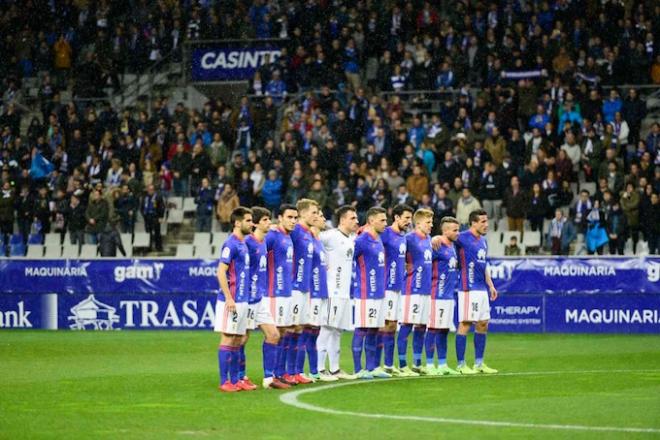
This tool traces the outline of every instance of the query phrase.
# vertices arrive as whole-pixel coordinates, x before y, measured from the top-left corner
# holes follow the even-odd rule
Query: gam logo
[[[116,282],[121,283],[128,279],[147,280],[160,280],[161,272],[164,267],[164,263],[153,263],[151,264],[135,264],[131,266],[117,266],[114,270],[114,278]],[[248,263],[249,265],[249,258]]]

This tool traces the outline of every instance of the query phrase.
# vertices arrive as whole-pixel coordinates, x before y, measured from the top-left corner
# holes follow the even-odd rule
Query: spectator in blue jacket
[[[275,213],[281,204],[283,184],[281,179],[275,170],[271,170],[268,175],[268,178],[263,186],[261,194],[266,207]]]
[[[537,109],[536,114],[531,116],[528,124],[531,129],[538,128],[539,131],[544,132],[546,124],[550,121],[548,114],[547,114],[543,105],[537,105]]]
[[[197,139],[202,139],[203,144],[205,148],[210,146],[212,140],[212,136],[210,132],[206,128],[204,122],[199,122],[195,131],[191,134],[190,143],[191,145],[195,145]]]
[[[274,104],[280,106],[282,103],[287,94],[286,83],[281,79],[281,75],[279,70],[275,70],[272,75],[272,79],[268,83],[266,87],[266,95],[272,96]]]
[[[603,102],[603,106],[602,111],[605,123],[610,123],[614,121],[616,113],[621,111],[622,107],[622,100],[620,99],[618,91],[613,88],[610,92],[610,97]]]
[[[454,74],[452,70],[447,62],[443,62],[441,66],[440,71],[436,79],[436,87],[440,90],[450,89],[453,87],[455,79]]]

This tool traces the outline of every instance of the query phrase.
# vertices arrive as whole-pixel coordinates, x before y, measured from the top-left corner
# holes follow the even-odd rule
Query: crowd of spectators
[[[651,253],[659,253],[660,124],[641,134],[646,107],[635,87],[617,88],[620,84],[660,84],[660,4],[637,2],[548,1],[536,2],[330,2],[309,0],[302,2],[144,2],[91,2],[87,11],[71,2],[29,3],[29,8],[65,18],[21,24],[2,46],[17,77],[26,73],[27,63],[15,44],[22,30],[54,52],[44,82],[81,75],[73,66],[97,52],[100,34],[112,53],[119,32],[127,32],[118,53],[129,54],[135,26],[142,42],[180,44],[180,38],[285,38],[282,55],[261,67],[250,84],[250,94],[263,96],[233,105],[219,97],[194,110],[163,97],[152,102],[149,111],[87,107],[75,101],[65,105],[43,92],[43,120],[34,119],[25,133],[20,132],[20,114],[13,105],[9,81],[3,96],[0,219],[4,233],[9,233],[15,220],[26,240],[31,231],[70,231],[72,239],[94,241],[108,223],[118,223],[124,231],[131,231],[141,210],[153,232],[165,214],[169,196],[194,196],[197,202],[196,228],[209,231],[214,215],[227,230],[231,206],[262,204],[271,209],[304,196],[317,200],[328,217],[340,204],[353,204],[362,216],[371,205],[390,207],[399,202],[433,209],[438,219],[451,213],[465,226],[470,210],[483,206],[492,218],[492,228],[543,230],[545,244],[554,254],[568,253],[577,234],[584,234],[590,252],[622,253],[629,237],[636,253],[640,238],[646,242]],[[4,11],[1,29],[13,29],[12,15],[22,15],[16,3]],[[57,44],[68,44],[69,72],[61,72]],[[113,22],[112,7],[135,8],[123,24]],[[406,90],[426,90],[423,98]],[[26,52],[35,58],[35,44]],[[130,65],[132,55],[119,58]],[[153,247],[163,246],[158,235]]]

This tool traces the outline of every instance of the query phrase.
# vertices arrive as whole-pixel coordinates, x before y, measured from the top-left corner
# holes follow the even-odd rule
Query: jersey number
[[[390,300],[388,302],[388,309],[391,309],[389,310],[393,309],[393,302],[394,301]]]
[[[376,314],[377,310],[372,308],[370,308],[369,311],[369,318],[375,318],[376,316]]]
[[[278,315],[279,313],[279,317],[283,317],[283,310],[284,312],[283,306],[280,306],[279,308]]]
[[[413,315],[414,314],[420,313],[419,312],[419,306],[418,304],[414,304],[412,308]]]
[[[319,307],[320,306],[316,305],[315,304],[313,314],[316,315],[318,315],[318,311]]]
[[[251,309],[248,310],[249,318],[249,319],[254,320],[255,318],[255,310]]]
[[[232,315],[232,322],[237,323],[238,321],[238,316],[237,312],[233,312]]]
[[[298,314],[299,308],[297,304],[296,304],[293,309],[293,314],[296,315]]]
[[[336,316],[337,314],[337,312],[338,306],[333,306],[333,315]]]
[[[439,318],[442,319],[443,315],[444,309],[440,309],[439,312]]]
[[[472,311],[474,312],[478,312],[478,307],[479,303],[475,302],[470,303],[472,304]]]

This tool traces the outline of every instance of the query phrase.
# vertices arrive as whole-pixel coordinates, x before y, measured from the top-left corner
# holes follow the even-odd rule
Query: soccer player
[[[240,348],[242,337],[246,332],[248,301],[250,294],[250,257],[245,241],[245,237],[252,232],[253,227],[251,210],[244,207],[239,207],[233,210],[230,220],[233,226],[233,232],[222,246],[221,257],[217,272],[220,290],[216,301],[214,331],[222,333],[218,354],[220,381],[219,389],[224,392],[250,391],[257,388],[249,385],[239,378]]]
[[[490,313],[489,292],[491,301],[496,301],[498,294],[491,279],[487,265],[487,244],[485,236],[488,230],[488,215],[482,208],[471,212],[469,216],[470,228],[460,233],[456,242],[458,251],[460,270],[460,279],[458,299],[458,315],[459,325],[456,337],[456,351],[458,363],[457,371],[463,374],[474,374],[479,373],[494,374],[498,371],[489,367],[483,362],[486,343],[486,338]],[[474,345],[475,349],[475,360],[474,369],[469,368],[465,363],[465,355],[467,335],[473,323],[475,323]]]
[[[340,369],[340,348],[341,332],[345,330],[349,331],[353,330],[353,309],[351,295],[354,246],[355,233],[358,228],[358,220],[355,208],[346,204],[337,210],[338,227],[321,233],[320,238],[328,257],[328,285],[329,309],[328,324],[321,327],[317,343],[318,351],[318,368],[321,375],[331,374],[340,379],[356,379],[355,375],[349,374]],[[325,369],[326,357],[329,361],[329,371]]]
[[[250,298],[248,302],[248,330],[241,346],[241,364],[242,370],[239,374],[246,382],[251,383],[245,375],[245,358],[244,349],[249,337],[249,331],[260,327],[265,337],[262,348],[263,358],[264,378],[262,384],[263,388],[282,389],[288,389],[290,385],[283,383],[273,376],[277,364],[278,346],[280,335],[270,311],[269,302],[267,295],[268,280],[267,263],[267,250],[265,238],[271,227],[271,211],[261,207],[253,207],[252,212],[253,222],[255,226],[253,233],[247,237],[245,241],[250,255]]]
[[[280,381],[292,385],[298,384],[295,380],[287,380],[292,378],[286,375],[287,354],[291,347],[291,328],[293,320],[291,298],[294,250],[290,235],[297,222],[298,216],[296,206],[285,204],[280,207],[280,213],[278,217],[278,226],[267,233],[265,239],[268,255],[267,265],[268,277],[267,291],[269,299],[270,312],[281,335],[278,346],[278,358],[275,375]]]
[[[312,271],[312,262],[314,251],[314,238],[310,228],[317,222],[319,213],[319,206],[316,201],[309,199],[300,199],[296,205],[298,212],[298,222],[291,233],[291,238],[294,248],[294,263],[292,293],[292,313],[294,330],[291,334],[290,348],[287,363],[287,374],[300,384],[306,384],[314,381],[303,374],[308,341],[311,330],[308,325],[309,317],[310,296]]]
[[[459,231],[459,221],[453,217],[443,217],[441,221],[441,229],[442,235],[434,237],[433,244],[437,238],[438,248],[434,246],[432,270],[432,283],[429,320],[425,343],[427,364],[426,370],[428,375],[455,375],[460,373],[448,367],[446,359],[447,355],[447,339],[449,331],[455,331],[453,320],[455,304],[454,299],[458,285],[458,265],[457,256],[454,244],[458,237]],[[437,348],[438,367],[434,367],[434,354]]]
[[[326,226],[326,219],[321,211],[311,229],[314,236],[314,253],[312,261],[312,269],[310,311],[309,317],[310,333],[307,342],[307,351],[309,359],[310,371],[311,378],[315,380],[328,381],[337,381],[338,377],[328,374],[321,375],[318,371],[318,360],[317,341],[321,326],[327,325],[328,321],[328,287],[327,283],[328,263],[328,257],[319,236],[321,232],[325,230]]]
[[[433,211],[426,209],[418,209],[413,216],[415,230],[406,235],[406,261],[407,271],[404,292],[400,301],[399,312],[401,323],[397,341],[400,372],[400,376],[407,377],[425,374],[426,370],[421,366],[421,361],[428,317],[429,299],[431,291],[432,271],[432,251],[430,235],[433,224]],[[407,366],[407,353],[408,337],[414,327],[413,340],[413,352],[414,370]]]
[[[379,332],[377,340],[377,362],[380,366],[381,351],[384,351],[384,360],[385,372],[394,376],[399,376],[399,369],[394,366],[394,355],[395,337],[398,319],[399,301],[406,272],[406,242],[405,235],[412,221],[413,209],[409,205],[395,205],[392,211],[393,220],[392,225],[387,227],[380,236],[384,246],[385,254],[386,283],[385,302],[386,306],[385,325]]]
[[[385,209],[375,206],[367,211],[367,225],[356,239],[354,252],[356,287],[353,293],[355,311],[354,312],[355,328],[352,345],[355,373],[359,379],[388,378],[392,376],[380,368],[377,359],[377,337],[378,329],[383,327],[385,322],[385,251],[380,236],[387,226],[387,215]],[[362,355],[363,349],[366,353],[366,368],[362,370]]]

